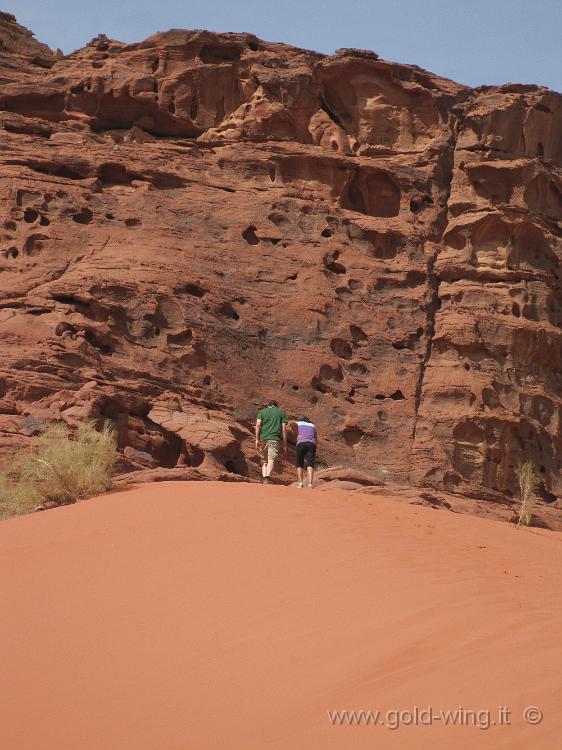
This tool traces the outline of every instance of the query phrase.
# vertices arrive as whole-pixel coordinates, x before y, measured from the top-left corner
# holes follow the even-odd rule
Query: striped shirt
[[[297,435],[297,445],[300,443],[308,442],[316,444],[316,428],[314,424],[310,422],[297,421],[298,434]]]

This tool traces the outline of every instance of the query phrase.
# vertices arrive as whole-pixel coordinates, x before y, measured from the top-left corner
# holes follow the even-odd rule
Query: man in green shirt
[[[258,411],[255,430],[255,444],[260,454],[262,470],[263,483],[268,485],[271,481],[270,476],[274,467],[275,461],[279,453],[281,439],[283,440],[281,452],[285,453],[287,445],[288,418],[285,413],[278,408],[278,403],[274,400],[270,400],[267,406]]]

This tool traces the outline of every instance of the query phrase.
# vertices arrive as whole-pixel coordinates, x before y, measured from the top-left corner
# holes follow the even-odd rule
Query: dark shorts
[[[310,467],[315,467],[316,449],[316,444],[311,442],[303,442],[296,445],[296,464],[298,468],[303,468],[305,464]]]

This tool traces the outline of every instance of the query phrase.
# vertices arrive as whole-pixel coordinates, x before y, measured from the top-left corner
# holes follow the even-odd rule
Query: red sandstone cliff
[[[325,437],[322,452],[325,462],[351,464],[366,472],[384,466],[393,479],[498,501],[515,494],[514,468],[521,459],[533,459],[544,481],[542,499],[556,507],[562,498],[561,227],[562,96],[537,86],[510,85],[472,90],[417,68],[379,60],[374,53],[346,49],[330,56],[261,41],[252,35],[173,30],[130,46],[101,36],[68,57],[54,54],[4,13],[0,17],[0,212],[0,331],[3,355],[0,367],[0,451],[28,442],[46,420],[108,417],[115,421],[126,457],[122,469],[185,462],[212,476],[223,470],[253,475],[255,459],[250,430],[256,407],[274,393],[293,416],[307,411]]]

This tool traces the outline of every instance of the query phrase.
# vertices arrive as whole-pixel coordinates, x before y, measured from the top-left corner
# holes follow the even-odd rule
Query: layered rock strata
[[[256,408],[273,394],[293,417],[305,413],[318,424],[322,438],[321,461],[385,474],[389,479],[502,502],[516,495],[515,467],[531,459],[541,476],[541,500],[556,504],[561,496],[562,336],[561,223],[562,97],[540,86],[514,85],[469,89],[415,67],[380,60],[375,53],[342,48],[334,57],[263,41],[251,35],[172,30],[132,45],[101,36],[66,58],[40,44],[8,14],[0,15],[0,222],[0,331],[3,355],[0,372],[0,449],[4,455],[27,443],[49,420],[112,419],[118,428],[123,468],[194,466],[214,477],[222,471],[254,476],[256,460],[251,431]]]

